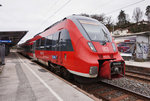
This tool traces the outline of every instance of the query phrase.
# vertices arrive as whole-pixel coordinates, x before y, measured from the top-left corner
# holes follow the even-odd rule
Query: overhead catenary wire
[[[36,28],[36,32],[44,23],[47,22],[49,18],[49,19],[52,18],[54,15],[64,8],[63,7],[65,7],[71,0],[69,0],[61,6],[60,8],[57,9],[53,14],[51,14],[51,16],[49,16]],[[41,32],[37,34],[40,34]],[[36,35],[34,35],[35,37]],[[56,3],[55,3],[56,4]],[[43,31],[42,31],[43,32]]]
[[[122,10],[123,9],[131,6],[142,2],[146,0],[141,0],[139,1],[138,1],[134,3],[128,5],[120,8],[107,13],[104,14],[107,15],[108,15],[115,12],[119,10]]]
[[[58,13],[59,11],[62,10],[67,4],[71,2],[71,0],[69,0],[60,7],[55,12],[51,14],[51,16],[48,17],[44,21],[42,21],[42,23],[38,26],[35,29],[34,31],[33,30],[28,33],[31,33],[32,32],[33,33],[34,32],[34,33],[37,33],[36,35],[34,34],[33,37],[36,36],[37,34],[40,34],[41,33],[41,31],[39,30],[40,28],[47,20],[54,16],[56,13]],[[50,11],[48,10],[48,11]],[[56,4],[56,3],[55,3]],[[43,32],[43,31],[42,32]]]
[[[69,0],[65,3],[59,8],[50,16],[45,19],[41,25],[43,25],[46,21],[52,17],[65,7],[71,0]]]
[[[47,15],[53,7],[55,7],[59,0],[56,0],[51,7],[48,8],[47,13],[46,11],[44,15]]]
[[[111,3],[110,1],[112,0],[109,0],[105,3],[100,5],[100,7],[103,7]],[[114,1],[115,0],[113,0],[113,1]]]

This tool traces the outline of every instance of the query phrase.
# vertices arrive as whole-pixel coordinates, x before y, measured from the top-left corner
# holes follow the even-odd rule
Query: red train
[[[53,70],[60,72],[65,78],[70,78],[73,73],[74,75],[75,76],[89,78],[101,78],[110,79],[117,78],[121,77],[125,75],[125,64],[123,59],[120,55],[118,51],[117,47],[111,35],[106,27],[98,21],[94,19],[87,17],[73,15],[73,16],[68,17],[54,24],[35,36],[31,39],[27,41],[23,44],[21,46],[24,50],[22,53],[25,55],[29,56],[34,59],[47,65]]]

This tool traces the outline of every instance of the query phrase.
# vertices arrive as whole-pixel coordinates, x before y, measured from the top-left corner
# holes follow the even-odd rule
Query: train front
[[[119,53],[117,47],[117,46],[112,37],[110,33],[106,27],[103,24],[96,20],[92,19],[87,19],[81,18],[83,19],[78,19],[78,21],[83,29],[84,29],[85,33],[82,30],[82,33],[87,40],[86,43],[89,45],[87,45],[91,51],[89,54],[87,53],[86,52],[87,56],[86,55],[87,59],[88,57],[89,63],[91,65],[91,61],[94,63],[93,61],[97,61],[99,67],[96,66],[96,63],[93,67],[91,66],[90,65],[89,72],[90,75],[97,75],[97,77],[108,79],[119,78],[124,76],[125,74],[125,64],[123,59]],[[81,29],[80,27],[80,31],[81,33]],[[84,54],[85,52],[81,53]],[[88,65],[88,63],[85,64]],[[81,48],[83,47],[82,45]],[[91,58],[94,57],[96,58]],[[90,61],[89,59],[91,59]],[[78,25],[79,27],[79,24]]]

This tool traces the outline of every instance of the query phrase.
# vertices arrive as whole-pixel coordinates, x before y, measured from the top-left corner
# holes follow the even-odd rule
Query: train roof
[[[83,16],[77,15],[74,15],[67,17],[67,19],[76,20],[80,19],[84,19],[96,21],[98,20],[92,18]]]
[[[46,28],[46,29],[39,33],[34,36],[35,37],[39,35],[49,29],[61,22],[67,19],[69,19],[73,21],[80,19],[84,19],[88,20],[97,21],[97,20],[92,18],[78,15],[73,15],[66,17],[63,19],[59,21],[58,21],[50,26]]]
[[[81,19],[86,20],[90,20],[100,22],[98,20],[88,17],[77,15],[72,15],[67,17],[66,17],[63,19],[59,21],[58,21],[50,26],[46,28],[46,29],[41,32],[37,34],[32,38],[26,41],[25,43],[29,43],[36,40],[37,39],[38,39],[40,34],[51,28],[61,22],[67,19],[69,19],[76,22],[77,20]]]

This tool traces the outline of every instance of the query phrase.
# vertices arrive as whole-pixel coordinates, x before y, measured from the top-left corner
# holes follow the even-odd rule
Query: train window
[[[65,29],[61,31],[60,40],[60,44],[59,42],[60,45],[59,46],[62,52],[63,51],[73,51],[73,49],[70,37],[69,32]]]
[[[46,46],[45,44],[46,50],[51,50],[52,46],[52,35],[50,35],[46,37]]]
[[[36,42],[36,50],[40,50],[40,44],[41,42],[40,41],[42,40],[38,39]]]
[[[30,47],[32,46],[28,45],[27,46],[27,52],[31,53],[30,52]]]
[[[33,53],[33,45],[30,45],[30,52]]]
[[[45,37],[41,38],[41,45],[39,46],[45,46],[45,38],[43,38]]]
[[[58,43],[59,32],[55,32],[57,33],[53,34],[52,39],[52,51],[57,51]]]
[[[92,41],[98,41],[103,42],[103,41],[107,42],[111,42],[112,41],[111,36],[108,30],[104,25],[97,21],[91,20],[79,20],[79,21],[87,33],[91,40]]]
[[[43,50],[44,50],[45,46],[45,37],[42,37],[41,40],[40,49]]]

